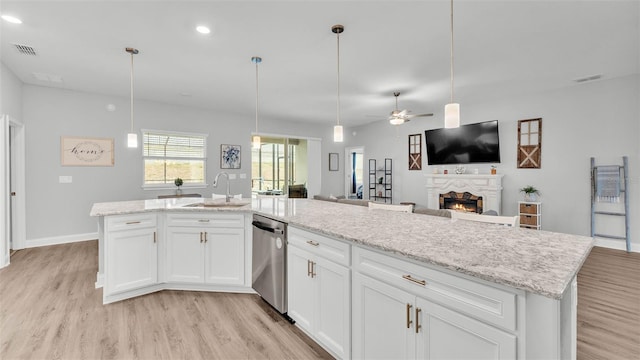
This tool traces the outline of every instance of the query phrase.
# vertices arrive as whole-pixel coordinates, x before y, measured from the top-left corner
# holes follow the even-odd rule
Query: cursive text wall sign
[[[114,138],[69,137],[63,136],[61,139],[61,166],[114,166]]]

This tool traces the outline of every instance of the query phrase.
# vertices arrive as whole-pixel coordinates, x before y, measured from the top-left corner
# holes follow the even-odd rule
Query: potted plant
[[[531,185],[528,185],[520,189],[520,192],[525,194],[525,201],[529,201],[533,202],[536,201],[537,197],[540,193],[538,189]]]
[[[178,177],[174,181],[175,186],[177,187],[176,194],[176,195],[180,196],[182,193],[182,191],[180,187],[183,185],[183,181],[182,179]]]

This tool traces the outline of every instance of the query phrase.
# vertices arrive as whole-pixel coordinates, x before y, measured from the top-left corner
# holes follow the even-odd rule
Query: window
[[[252,192],[259,194],[288,194],[291,186],[306,186],[308,176],[307,161],[307,140],[290,138],[278,138],[262,137],[260,149],[252,149]]]
[[[152,130],[143,130],[144,187],[165,187],[169,184],[173,186],[174,179],[180,177],[186,186],[191,185],[205,185],[206,171],[206,134],[175,133]]]

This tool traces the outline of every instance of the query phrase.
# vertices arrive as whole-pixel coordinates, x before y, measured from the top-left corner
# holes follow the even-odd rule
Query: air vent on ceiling
[[[35,56],[37,55],[35,49],[32,47],[27,45],[17,44],[13,44],[20,53],[26,55]]]
[[[602,78],[602,74],[595,74],[597,75],[593,75],[581,78],[575,79],[572,81],[579,83],[580,83],[597,80],[601,78]]]

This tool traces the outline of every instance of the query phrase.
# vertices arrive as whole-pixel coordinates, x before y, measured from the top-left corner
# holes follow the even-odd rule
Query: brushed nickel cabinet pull
[[[419,323],[419,315],[421,311],[421,309],[417,307],[416,306],[415,316],[415,320],[416,324],[415,329],[416,334],[418,334],[421,327],[421,326]]]
[[[139,221],[129,221],[131,222],[126,222],[126,225],[138,224],[142,223]]]
[[[157,232],[154,231],[153,236],[153,242],[156,243],[157,241]]]
[[[307,243],[308,244],[316,247],[320,245],[318,242],[315,242],[311,240],[308,240]]]
[[[424,280],[416,279],[414,278],[410,275],[403,275],[402,278],[404,279],[420,285],[424,286],[426,285],[426,281]]]
[[[198,222],[210,222],[210,220],[208,219],[199,219]]]
[[[406,325],[408,329],[410,328],[412,323],[411,318],[411,311],[412,305],[407,303],[406,306]]]
[[[204,233],[204,242],[207,243],[208,241],[207,234],[209,233],[205,232]]]
[[[203,232],[200,232],[200,243],[203,243]]]
[[[316,275],[315,268],[316,263],[312,261],[311,264],[311,271],[312,269],[311,277],[314,278],[315,278]]]

